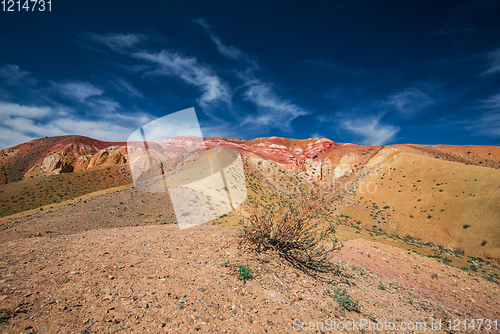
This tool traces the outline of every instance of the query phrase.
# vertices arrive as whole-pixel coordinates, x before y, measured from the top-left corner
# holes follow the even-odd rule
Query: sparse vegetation
[[[314,191],[293,196],[280,193],[271,193],[272,203],[266,204],[250,199],[244,208],[248,214],[244,215],[240,213],[246,227],[241,230],[241,236],[254,247],[257,252],[272,250],[294,266],[311,275],[315,275],[320,272],[324,273],[329,272],[333,269],[330,259],[334,251],[340,248],[340,244],[335,237],[336,219],[333,215],[333,204],[316,188]]]
[[[225,261],[227,262],[221,263],[221,266],[226,267],[232,266],[239,269],[238,278],[238,279],[242,280],[244,284],[245,284],[247,280],[251,279],[253,275],[251,271],[250,270],[248,265],[243,265],[238,263],[236,264],[231,264],[229,260]]]
[[[244,282],[242,283],[246,283],[246,280],[248,280],[252,278],[252,273],[247,265],[236,264],[236,266],[238,266],[240,272],[238,278]]]
[[[468,224],[464,224],[463,227],[463,229],[469,229],[467,228],[472,227]]]
[[[339,305],[339,307],[348,311],[353,311],[359,313],[361,312],[358,301],[352,299],[347,293],[345,289],[338,288],[334,290],[334,293],[332,297]]]

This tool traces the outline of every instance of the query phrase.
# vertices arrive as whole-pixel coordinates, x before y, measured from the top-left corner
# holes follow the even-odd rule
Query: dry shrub
[[[273,201],[269,204],[264,204],[250,198],[243,206],[244,213],[239,211],[245,226],[241,231],[241,237],[255,248],[259,252],[264,252],[270,250],[274,251],[294,266],[311,275],[329,272],[338,269],[330,261],[333,252],[340,248],[340,244],[335,237],[336,219],[333,214],[332,202],[324,197],[322,192],[315,188],[314,190],[306,193],[296,193],[292,194],[274,193],[271,197]]]

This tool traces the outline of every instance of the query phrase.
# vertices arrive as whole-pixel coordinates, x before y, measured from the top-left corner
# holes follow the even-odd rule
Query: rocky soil
[[[327,319],[338,322],[357,321],[391,321],[395,323],[425,321],[429,326],[432,321],[477,318],[499,318],[499,287],[490,282],[472,277],[436,261],[384,245],[360,240],[349,241],[334,260],[339,265],[340,273],[328,275],[324,280],[317,280],[292,267],[272,254],[256,254],[239,241],[236,229],[204,225],[180,231],[175,224],[91,230],[69,235],[35,237],[12,241],[0,245],[0,305],[2,320],[0,331],[4,333],[110,333],[121,332],[154,333],[220,332],[235,333],[275,333],[295,331],[300,322],[305,329],[321,329]],[[338,293],[345,291],[351,300],[359,302],[359,312],[346,310],[334,297],[336,288]],[[245,283],[238,278],[239,270],[233,264],[247,265],[254,276]]]

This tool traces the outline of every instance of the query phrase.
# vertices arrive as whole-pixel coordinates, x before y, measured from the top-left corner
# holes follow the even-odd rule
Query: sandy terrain
[[[391,247],[360,240],[348,242],[339,255],[347,261],[337,259],[342,274],[329,276],[330,283],[318,281],[291,267],[271,254],[255,254],[239,244],[235,229],[204,225],[182,231],[171,225],[102,229],[55,237],[36,237],[13,241],[0,245],[3,256],[0,263],[0,307],[9,318],[0,325],[0,331],[7,333],[112,333],[121,331],[150,333],[193,332],[242,332],[273,333],[293,331],[294,320],[323,322],[327,319],[346,321],[365,319],[398,323],[405,321],[430,321],[479,317],[498,318],[499,286],[484,280],[480,280],[430,259]],[[331,296],[335,288],[342,288],[360,304],[361,313],[344,311]],[[248,265],[254,276],[244,284],[233,266],[220,266],[227,261]],[[429,277],[435,273],[438,278]]]

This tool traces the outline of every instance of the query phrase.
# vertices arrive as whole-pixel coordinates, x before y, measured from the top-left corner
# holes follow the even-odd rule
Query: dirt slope
[[[429,259],[424,261],[417,255],[399,255],[387,248],[379,248],[380,256],[375,250],[379,245],[360,243],[347,244],[341,256],[347,257],[351,254],[366,254],[368,247],[374,258],[387,257],[387,267],[416,265],[420,282],[404,278],[413,274],[402,271],[402,279],[395,279],[385,271],[378,270],[378,265],[386,265],[384,258],[368,265],[366,259],[349,258],[350,262],[337,261],[343,275],[332,277],[332,283],[321,283],[290,267],[272,255],[256,255],[237,245],[233,229],[205,225],[181,231],[171,225],[104,229],[56,237],[37,237],[0,244],[2,255],[0,262],[0,308],[5,310],[2,315],[7,318],[0,326],[3,333],[110,333],[130,331],[143,333],[230,332],[280,333],[289,332],[300,322],[306,322],[305,328],[314,328],[327,319],[346,322],[365,320],[382,322],[391,321],[399,326],[403,322],[426,322],[427,326],[432,322],[479,317],[484,318],[498,318],[498,286],[486,281],[475,282],[473,278],[455,271]],[[339,308],[339,303],[332,298],[335,289],[344,289],[351,299],[359,302],[360,313]],[[222,267],[227,262],[248,265],[255,276],[244,284],[237,276],[234,266]],[[437,279],[427,278],[429,272],[437,273]],[[425,285],[425,291],[421,292],[421,283]]]
[[[405,153],[397,153],[383,158],[378,165],[379,170],[374,169],[363,180],[362,184],[356,189],[357,203],[344,209],[343,213],[361,222],[364,226],[374,227],[391,234],[407,235],[451,249],[459,247],[465,250],[466,254],[475,256],[500,258],[500,173],[498,169],[473,166]]]

